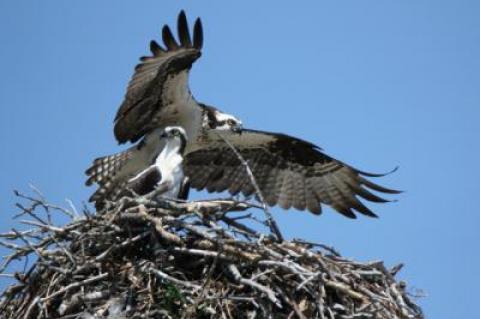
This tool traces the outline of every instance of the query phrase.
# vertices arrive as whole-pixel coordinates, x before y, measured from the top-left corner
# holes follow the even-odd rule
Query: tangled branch
[[[381,262],[361,263],[343,258],[332,248],[299,240],[278,242],[274,237],[266,236],[251,226],[256,220],[249,211],[251,203],[228,200],[219,200],[188,202],[138,202],[130,198],[124,198],[94,215],[84,210],[82,217],[74,211],[48,204],[43,198],[30,197],[17,193],[29,205],[18,205],[21,211],[19,215],[28,218],[19,222],[31,228],[21,231],[16,229],[0,235],[0,244],[10,251],[0,266],[0,273],[4,274],[13,261],[35,256],[35,262],[26,265],[25,270],[10,275],[17,281],[3,293],[0,301],[0,318],[247,318],[400,318],[423,318],[420,308],[414,304],[406,292],[405,284],[394,279],[399,267],[389,270]],[[62,214],[71,219],[66,226],[54,226],[55,214]]]

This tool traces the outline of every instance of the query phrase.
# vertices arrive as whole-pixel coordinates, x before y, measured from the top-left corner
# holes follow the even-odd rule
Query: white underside
[[[174,140],[169,140],[168,142],[157,159],[155,163],[161,173],[162,178],[159,184],[164,184],[168,185],[168,191],[162,194],[161,193],[161,197],[168,198],[178,198],[179,193],[184,179],[184,174],[182,166],[183,157],[179,153],[180,144],[179,146],[180,141],[177,139]]]

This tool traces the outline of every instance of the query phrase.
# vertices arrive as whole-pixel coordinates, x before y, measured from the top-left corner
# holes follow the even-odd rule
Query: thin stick
[[[149,270],[158,277],[162,279],[164,279],[171,282],[175,284],[177,284],[190,288],[196,289],[198,290],[202,288],[201,286],[185,281],[175,278],[159,270],[152,267]]]
[[[73,289],[87,285],[101,280],[105,278],[110,274],[107,273],[102,273],[96,276],[92,277],[91,277],[82,281],[72,283],[72,284],[68,285],[61,289],[43,298],[41,298],[41,301],[44,302],[56,297],[69,291]]]
[[[74,220],[65,226],[46,225],[31,215],[45,219],[49,213],[43,210],[45,205],[49,207],[53,217],[62,213],[46,202],[39,204],[40,199],[27,200],[28,219],[18,221],[34,228],[20,232],[14,229],[0,236],[0,242],[9,252],[0,268],[0,278],[12,278],[19,281],[8,288],[0,298],[0,318],[15,319],[34,317],[41,319],[50,318],[56,314],[66,319],[90,314],[104,316],[108,310],[111,316],[147,317],[177,317],[170,310],[170,305],[180,306],[185,318],[189,318],[201,311],[227,319],[232,319],[247,313],[250,317],[275,318],[316,318],[320,319],[376,317],[380,318],[423,319],[422,310],[411,300],[405,283],[396,281],[393,275],[381,261],[357,262],[338,256],[328,249],[317,249],[318,245],[300,240],[276,242],[274,234],[266,227],[266,235],[249,227],[251,222],[259,222],[249,213],[234,217],[226,217],[231,210],[244,210],[237,202],[219,200],[167,205],[163,201],[150,205],[140,205],[130,198],[127,206],[121,202],[114,203],[100,214]],[[12,274],[4,269],[11,261],[25,261],[24,270]],[[27,269],[29,255],[36,259]]]
[[[235,146],[228,141],[225,137],[218,133],[216,134],[229,146],[245,168],[248,175],[259,199],[263,207],[263,209],[267,218],[267,223],[271,231],[276,237],[277,241],[282,242],[284,239],[276,222],[268,208],[265,201],[262,193],[258,185],[251,169],[247,162],[235,147]]]

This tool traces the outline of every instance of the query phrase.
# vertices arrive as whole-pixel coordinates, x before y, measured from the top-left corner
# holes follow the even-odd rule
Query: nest
[[[343,258],[332,248],[299,240],[278,240],[270,233],[263,234],[257,230],[256,223],[266,224],[251,213],[252,204],[230,200],[213,200],[181,203],[172,201],[156,202],[124,198],[93,215],[85,209],[82,213],[49,204],[41,197],[30,197],[17,193],[27,204],[18,206],[24,219],[21,223],[29,225],[29,229],[21,231],[15,230],[0,235],[0,243],[11,251],[0,266],[0,273],[4,275],[12,262],[26,260],[30,255],[35,257],[35,262],[25,262],[24,271],[12,274],[16,282],[3,292],[0,302],[0,318],[261,318],[423,318],[421,309],[414,304],[406,290],[405,283],[396,281],[394,276],[401,267],[387,270],[382,262],[357,262]],[[71,221],[64,226],[54,226],[55,214],[66,215]]]

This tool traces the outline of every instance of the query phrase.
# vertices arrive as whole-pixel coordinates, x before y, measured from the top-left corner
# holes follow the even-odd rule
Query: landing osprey
[[[153,161],[154,150],[159,148],[154,132],[168,125],[182,125],[190,138],[185,150],[184,165],[185,173],[194,188],[211,192],[228,191],[232,194],[253,195],[255,189],[242,161],[232,149],[232,145],[249,165],[266,203],[271,206],[278,205],[285,209],[292,207],[318,214],[322,212],[322,204],[330,206],[346,217],[355,218],[355,211],[371,217],[377,216],[360,201],[358,197],[374,202],[388,202],[370,191],[395,194],[399,191],[386,188],[369,181],[366,177],[379,177],[384,175],[363,172],[327,155],[317,146],[309,142],[283,134],[244,129],[238,134],[242,123],[232,116],[196,102],[189,91],[187,83],[188,72],[192,64],[199,56],[203,41],[202,28],[199,18],[195,23],[192,42],[189,34],[185,15],[182,10],[178,18],[178,34],[180,45],[176,41],[167,25],[162,32],[166,50],[154,42],[150,43],[153,56],[142,59],[129,85],[126,97],[116,116],[114,133],[120,143],[143,139],[135,148],[119,154],[96,160],[87,173],[90,177],[87,184],[94,182],[114,188],[120,179],[131,178],[134,171],[141,171]],[[218,136],[219,131],[231,146]]]
[[[137,195],[142,196],[154,194],[153,198],[174,198],[185,199],[188,197],[189,187],[188,179],[184,174],[182,166],[183,158],[183,153],[185,149],[187,138],[186,134],[183,128],[175,126],[165,128],[159,138],[165,142],[165,146],[157,156],[153,164],[128,181],[123,185],[115,189],[114,193],[101,195],[111,201],[115,201],[125,195]],[[102,202],[99,202],[100,207]]]

